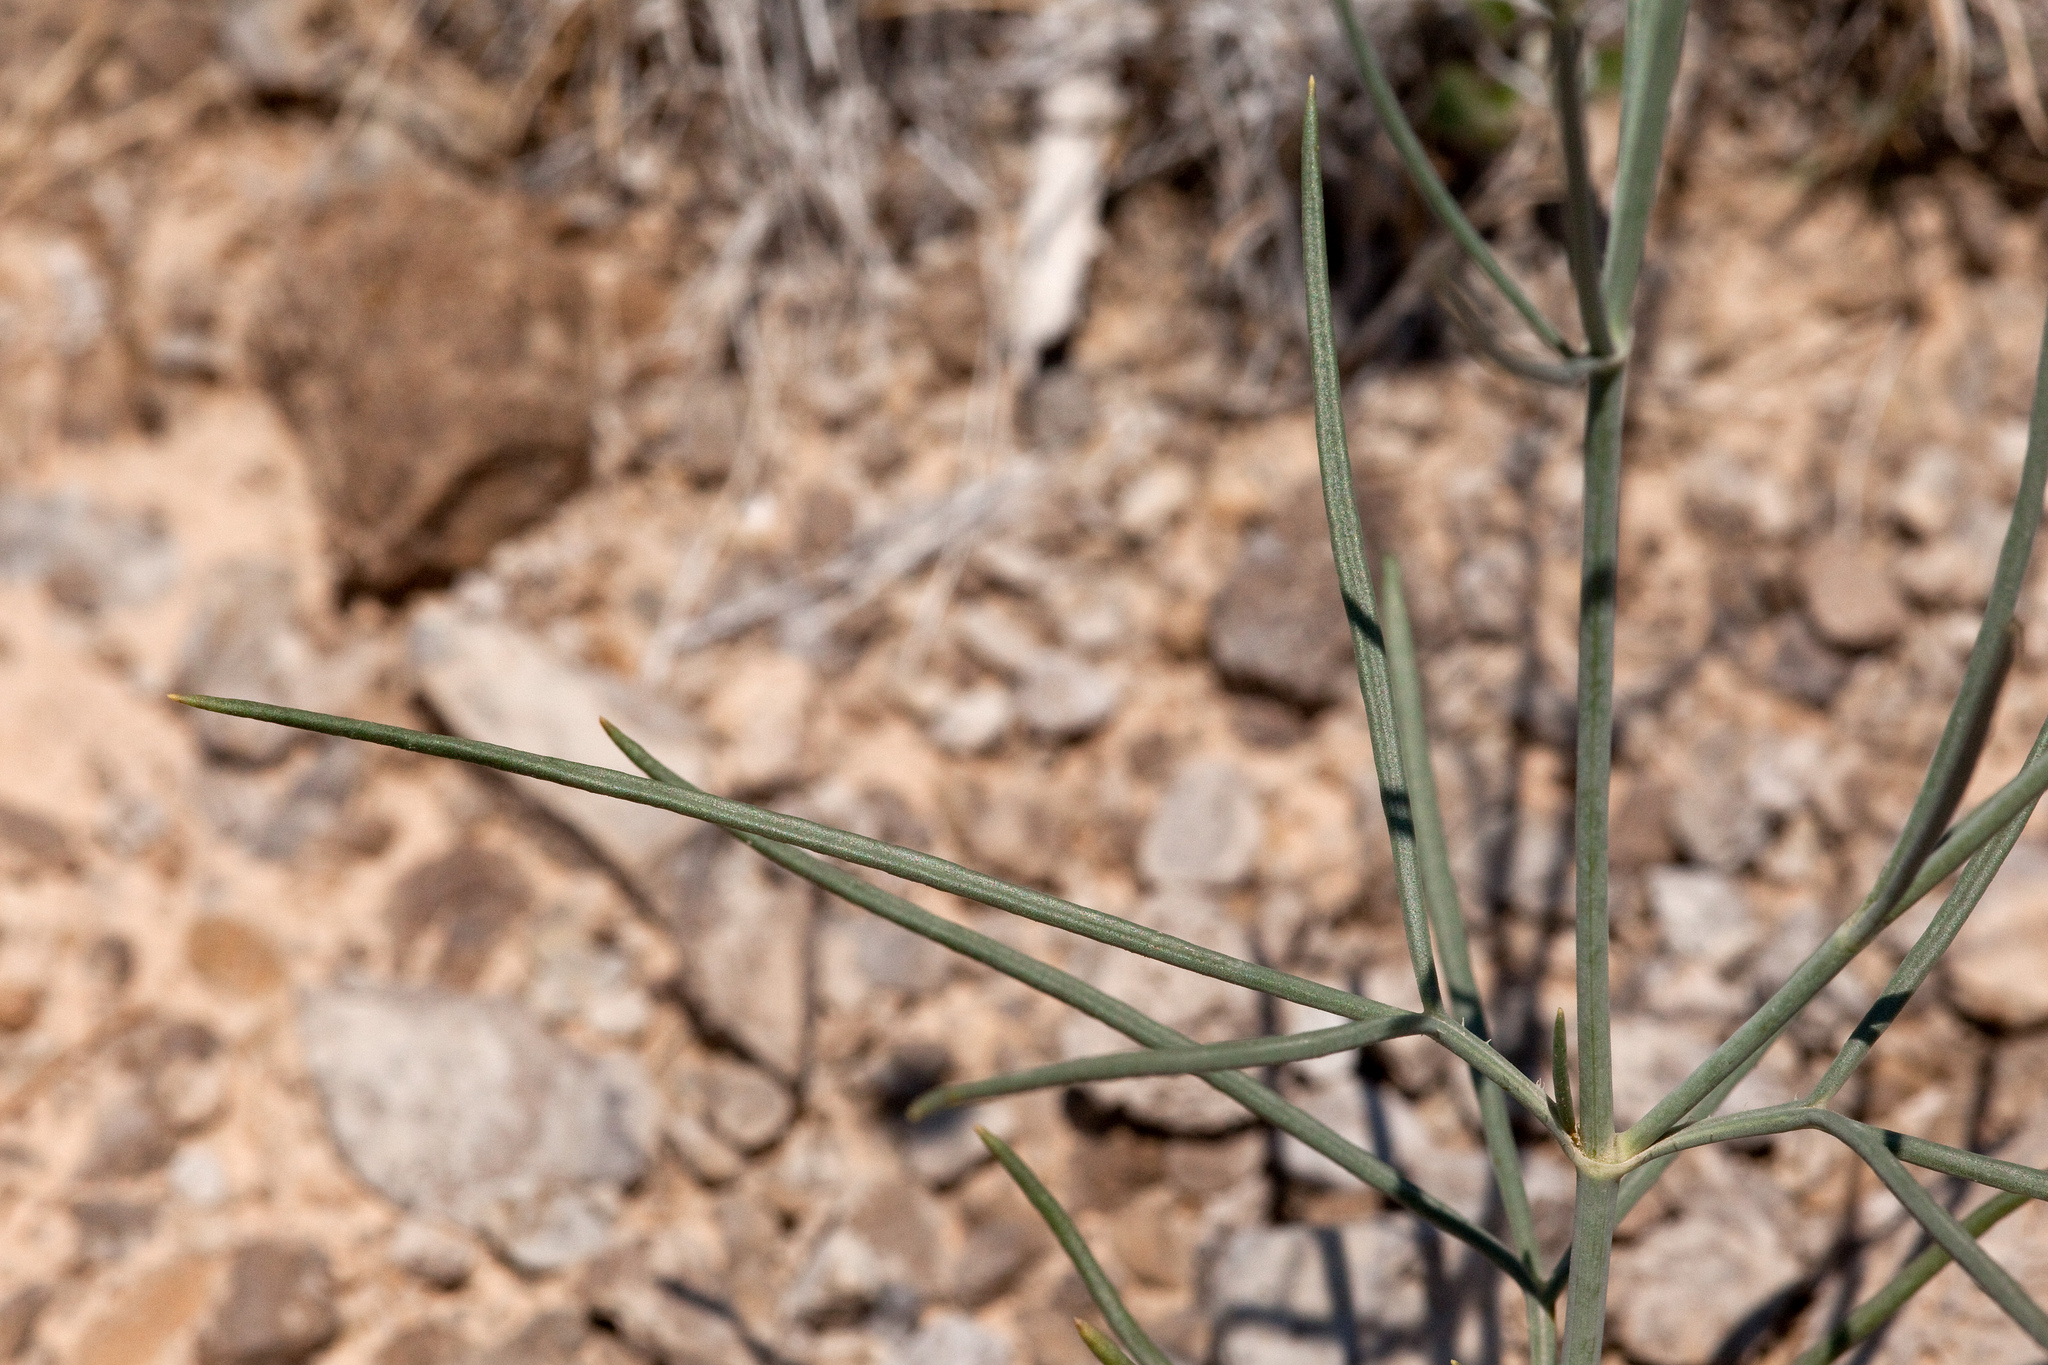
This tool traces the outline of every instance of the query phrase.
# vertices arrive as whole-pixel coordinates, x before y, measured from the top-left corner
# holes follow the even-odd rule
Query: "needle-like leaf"
[[[1098,1263],[1066,1211],[1037,1176],[1002,1139],[984,1129],[978,1132],[984,1144],[1017,1184],[1055,1236],[1119,1343],[1142,1365],[1172,1365],[1168,1358],[1151,1340],[1125,1306],[1120,1295]]]
[[[1794,1360],[1793,1365],[1828,1365],[1872,1336],[1953,1259],[1945,1247],[1932,1244],[1901,1268],[1878,1292],[1829,1329],[1826,1335]],[[2029,1202],[2024,1196],[2000,1193],[1960,1220],[1962,1228],[1973,1237],[1980,1237],[1997,1223]]]
[[[1076,1319],[1074,1324],[1080,1337],[1084,1344],[1101,1365],[1133,1365],[1129,1358],[1115,1340],[1082,1320]]]
[[[1875,1143],[1900,1160],[1926,1169],[2037,1199],[2048,1200],[2048,1172],[1867,1124],[1800,1100],[1711,1119],[1676,1132],[1634,1160],[1658,1160],[1696,1147],[1805,1129],[1829,1133],[1854,1146],[1860,1143]]]
[[[1577,1123],[1570,1087],[1569,1059],[1564,1010],[1560,1006],[1555,1015],[1551,1051],[1554,1098],[1560,1125],[1569,1133],[1577,1135]]]
[[[1720,1080],[1775,1039],[1791,1021],[1879,932],[1959,867],[2048,786],[2048,764],[2030,762],[2014,780],[1929,847],[1966,785],[2015,645],[2014,616],[2048,493],[2048,321],[2044,321],[2027,445],[2018,488],[1984,614],[1959,693],[1912,811],[1875,886],[1855,915],[1818,948],[1742,1027],[1621,1137],[1622,1155],[1645,1149],[1666,1133]],[[1646,6],[1670,0],[1636,0]]]
[[[1829,1068],[1808,1097],[1809,1104],[1824,1104],[1838,1092],[1929,976],[1957,936],[2022,834],[2038,803],[2030,802],[1999,829],[1992,839],[1971,856],[1937,914],[1901,962],[1877,1000],[1873,1002]],[[2043,726],[2029,756],[2029,764],[2048,759],[2048,725]]]
[[[1386,657],[1386,644],[1368,568],[1342,412],[1342,397],[1332,322],[1316,105],[1312,81],[1305,111],[1302,158],[1302,216],[1317,449],[1331,544],[1366,710],[1382,806],[1393,847],[1396,881],[1411,964],[1424,1012],[1440,1013],[1442,1002],[1417,863],[1412,805],[1403,770]]]
[[[1620,1155],[1626,1158],[1651,1147],[1702,1097],[1702,1090],[1717,1084],[1738,1067],[1761,1054],[1798,1013],[1890,922],[1858,915],[1821,943],[1772,997],[1674,1091],[1650,1110],[1622,1139]],[[2048,759],[2037,759],[2024,766],[2018,775],[1956,825],[1925,862],[1896,913],[1902,913],[1999,834],[2002,828],[2048,791]]]
[[[1604,296],[1597,238],[1600,207],[1589,169],[1583,88],[1584,32],[1574,0],[1559,0],[1552,9],[1551,62],[1553,103],[1566,175],[1566,251],[1589,351],[1598,358],[1615,354],[1614,335]]]
[[[1689,7],[1686,0],[1630,0],[1626,22],[1620,142],[1613,210],[1603,274],[1603,290],[1614,336],[1624,343],[1631,330],[1630,320],[1656,194]]]
[[[1453,1013],[1473,1035],[1486,1039],[1488,1032],[1456,884],[1450,868],[1447,839],[1436,786],[1424,710],[1421,671],[1399,563],[1390,554],[1383,563],[1384,611],[1391,691],[1414,830],[1423,893]],[[1516,1141],[1502,1089],[1475,1069],[1472,1073],[1484,1140],[1513,1243],[1533,1275],[1542,1262]],[[1526,1305],[1534,1365],[1549,1365],[1556,1335],[1548,1304],[1539,1295],[1527,1294]],[[1571,1125],[1553,1113],[1553,1117],[1568,1133]]]
[[[494,744],[239,699],[185,696],[173,699],[199,709],[449,758],[658,808],[878,870],[1163,962],[1347,1018],[1378,1019],[1404,1013],[1397,1008],[1219,952],[1040,891],[1014,885],[935,856],[686,787],[671,786],[611,769],[528,753]]]
[[[2002,1266],[1987,1254],[1968,1230],[1917,1181],[1887,1146],[1861,1125],[1849,1124],[1827,1128],[1856,1152],[1926,1231],[2037,1345],[2048,1349],[2048,1316]]]
[[[1064,1061],[991,1078],[939,1087],[920,1096],[907,1108],[906,1117],[915,1122],[938,1111],[1000,1096],[1098,1081],[1161,1075],[1200,1075],[1216,1072],[1279,1065],[1347,1052],[1394,1038],[1423,1032],[1429,1021],[1425,1015],[1415,1015],[1355,1023],[1292,1035],[1230,1041],[1213,1044],[1119,1053]]]
[[[736,837],[776,864],[881,917],[1007,975],[1098,1020],[1149,1048],[1193,1047],[1192,1040],[1094,986],[1003,943],[939,916],[806,852],[766,838],[740,832]],[[1400,1172],[1254,1080],[1235,1072],[1205,1073],[1201,1079],[1273,1127],[1293,1137],[1400,1206],[1474,1248],[1528,1292],[1538,1288],[1535,1269],[1486,1230],[1408,1180]],[[628,758],[654,781],[686,791],[697,790],[615,726],[605,721],[603,727]],[[1433,1030],[1448,1029],[1448,1021],[1430,1020]]]
[[[1523,318],[1543,344],[1560,355],[1572,354],[1562,335],[1503,266],[1442,181],[1406,115],[1351,0],[1331,0],[1343,27],[1367,96],[1418,194],[1445,230]]]

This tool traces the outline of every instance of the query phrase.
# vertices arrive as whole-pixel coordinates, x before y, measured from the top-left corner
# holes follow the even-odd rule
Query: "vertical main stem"
[[[1597,1156],[1610,1156],[1615,1145],[1610,1024],[1608,865],[1609,792],[1613,734],[1614,641],[1619,530],[1620,455],[1624,412],[1625,369],[1620,366],[1591,378],[1585,436],[1584,521],[1578,677],[1578,719],[1575,811],[1577,1004],[1579,1048],[1579,1139],[1583,1149]],[[1579,1176],[1563,1356],[1564,1365],[1599,1365],[1604,1327],[1608,1264],[1619,1199],[1619,1183]]]
[[[1577,1180],[1570,1286],[1567,1297],[1563,1346],[1563,1365],[1599,1365],[1602,1353],[1613,1230],[1618,1220],[1620,1181],[1601,1180],[1582,1173]]]
[[[1584,522],[1578,666],[1576,796],[1575,800],[1577,1013],[1579,1048],[1579,1116],[1582,1146],[1593,1155],[1607,1156],[1614,1137],[1609,981],[1608,830],[1613,738],[1614,645],[1618,548],[1620,467],[1625,371],[1619,367],[1591,378],[1585,438]]]

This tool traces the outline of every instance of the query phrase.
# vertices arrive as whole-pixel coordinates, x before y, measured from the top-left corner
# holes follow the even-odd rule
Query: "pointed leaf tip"
[[[1131,1365],[1129,1357],[1115,1340],[1077,1317],[1073,1322],[1080,1338],[1101,1365]]]
[[[1569,1061],[1565,1011],[1560,1006],[1555,1015],[1552,1044],[1553,1087],[1555,1092],[1553,1111],[1561,1127],[1569,1134],[1577,1135],[1577,1121],[1570,1086]]]

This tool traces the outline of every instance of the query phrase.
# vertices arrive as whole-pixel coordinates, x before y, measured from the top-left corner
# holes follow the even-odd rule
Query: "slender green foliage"
[[[1822,1339],[1796,1358],[1792,1365],[1826,1365],[1867,1340],[1953,1259],[1947,1249],[1938,1243],[1927,1247],[1899,1270],[1885,1286],[1830,1329]],[[2004,1218],[2030,1202],[2023,1196],[2000,1193],[1961,1220],[1962,1228],[1973,1237],[1980,1237]]]
[[[212,697],[178,697],[180,702],[199,708],[476,764],[662,809],[881,871],[1144,956],[1350,1019],[1380,1019],[1403,1013],[1395,1007],[1203,947],[1119,917],[959,866],[944,859],[687,787],[669,786],[607,768],[525,753],[498,745],[267,704]]]
[[[1068,1214],[1035,1173],[997,1136],[983,1128],[978,1134],[986,1147],[1012,1178],[1055,1235],[1122,1348],[1142,1365],[1172,1365],[1164,1353],[1154,1344],[1126,1308],[1117,1290],[1103,1271]]]
[[[1133,1365],[1129,1358],[1115,1340],[1082,1320],[1076,1318],[1075,1325],[1078,1334],[1086,1347],[1101,1365]]]
[[[913,1122],[943,1110],[999,1096],[1101,1081],[1151,1075],[1193,1075],[1279,1065],[1327,1056],[1422,1032],[1428,1022],[1425,1015],[1415,1015],[1349,1024],[1298,1034],[1185,1047],[1119,1053],[1055,1063],[997,1077],[942,1086],[919,1097],[906,1112]]]
[[[1621,136],[1612,217],[1603,272],[1603,292],[1614,336],[1624,344],[1631,333],[1631,313],[1641,269],[1658,183],[1689,7],[1687,0],[1630,0],[1624,47]]]
[[[1305,268],[1309,283],[1308,325],[1314,386],[1315,432],[1330,538],[1368,719],[1381,802],[1394,851],[1396,880],[1411,963],[1424,1011],[1434,1014],[1443,1009],[1416,855],[1414,820],[1400,753],[1383,630],[1368,569],[1341,408],[1341,389],[1331,313],[1316,104],[1312,80],[1306,105],[1302,160],[1302,224]]]
[[[1940,839],[1934,838],[1967,781],[2013,651],[2013,619],[2048,492],[2048,319],[2044,323],[2027,444],[2019,485],[1982,622],[1956,700],[1922,789],[1874,889],[1857,913],[1816,949],[1757,1012],[1670,1094],[1641,1118],[1623,1139],[1623,1151],[1641,1150],[1657,1140],[1727,1074],[1769,1045],[1811,1000],[1890,923],[1946,878],[2048,787],[2048,773],[2038,759]],[[1888,890],[1907,877],[1912,878],[1903,891]]]
[[[1563,357],[1572,354],[1562,335],[1507,271],[1445,185],[1398,100],[1352,0],[1330,0],[1348,39],[1356,66],[1376,115],[1415,187],[1432,214],[1546,346]],[[1312,308],[1316,291],[1312,284],[1310,291]]]
[[[2048,1346],[2048,1318],[1976,1239],[2026,1199],[2048,1200],[2048,1172],[1864,1123],[1827,1107],[1954,943],[2048,787],[2048,724],[2019,772],[1965,817],[1954,819],[1986,742],[2018,639],[2013,617],[2048,490],[2048,340],[2046,336],[2020,487],[1975,647],[1916,801],[1878,878],[1860,905],[1706,1061],[1624,1133],[1615,1129],[1609,969],[1608,841],[1620,515],[1630,332],[1687,20],[1687,0],[1629,0],[1613,219],[1600,255],[1600,204],[1588,157],[1579,7],[1561,0],[1551,10],[1551,89],[1565,179],[1565,250],[1587,348],[1576,352],[1515,282],[1445,188],[1402,112],[1350,0],[1334,0],[1374,108],[1425,202],[1458,245],[1559,360],[1534,361],[1504,345],[1454,280],[1445,297],[1482,349],[1531,379],[1586,387],[1574,823],[1577,1082],[1561,1008],[1551,1033],[1551,1095],[1491,1044],[1430,756],[1422,672],[1399,565],[1388,556],[1376,594],[1352,481],[1331,310],[1314,85],[1304,114],[1302,223],[1317,451],[1333,556],[1353,644],[1419,1011],[1368,999],[925,854],[698,790],[609,723],[605,729],[644,777],[469,740],[238,699],[177,697],[201,709],[468,762],[717,823],[768,860],[849,902],[1056,999],[1130,1038],[1138,1048],[940,1087],[913,1104],[911,1117],[1025,1091],[1146,1076],[1193,1076],[1478,1253],[1523,1290],[1533,1365],[1599,1365],[1614,1228],[1684,1151],[1802,1129],[1825,1133],[1854,1151],[1925,1230],[1932,1244],[1799,1360],[1820,1365],[1863,1341],[1952,1259],[2035,1341]],[[1468,1065],[1507,1232],[1505,1240],[1245,1073],[1413,1035],[1432,1039]],[[1200,1044],[1079,978],[874,885],[841,863],[880,871],[1204,976],[1330,1013],[1344,1022],[1301,1034]],[[1952,875],[1956,883],[1817,1085],[1803,1100],[1724,1115],[1719,1109],[1796,1017],[1881,931]],[[982,1138],[1059,1240],[1111,1329],[1075,1324],[1099,1365],[1167,1365],[1045,1185],[1001,1140]],[[1572,1242],[1545,1273],[1508,1106],[1512,1100],[1540,1124],[1576,1169]],[[2000,1193],[1960,1221],[1922,1188],[1909,1166],[1984,1185]]]
[[[1552,10],[1551,57],[1553,101],[1567,181],[1565,246],[1588,348],[1593,357],[1604,358],[1615,355],[1614,331],[1605,300],[1597,240],[1599,204],[1589,168],[1583,91],[1584,35],[1575,4],[1560,0]]]
[[[1561,1006],[1556,1013],[1552,1035],[1551,1055],[1554,1099],[1559,1125],[1576,1138],[1579,1130],[1571,1090],[1565,1014]]]
[[[1191,1048],[1191,1040],[1084,981],[998,941],[935,914],[801,850],[743,832],[735,836],[779,866],[864,909],[1009,976],[1104,1023],[1149,1048]],[[1202,1079],[1264,1121],[1296,1139],[1402,1207],[1470,1245],[1531,1294],[1541,1286],[1531,1258],[1517,1255],[1493,1236],[1402,1176],[1398,1171],[1250,1078],[1232,1072],[1202,1073]],[[604,730],[634,764],[656,782],[686,791],[697,790],[607,720]],[[1431,1036],[1441,1038],[1447,1021],[1430,1020]]]
[[[1389,554],[1383,565],[1386,641],[1390,681],[1406,789],[1409,794],[1424,898],[1452,1009],[1459,1022],[1477,1038],[1488,1038],[1488,1029],[1449,855],[1425,722],[1420,668],[1398,562]],[[1475,1068],[1472,1073],[1485,1144],[1513,1244],[1532,1276],[1539,1274],[1542,1257],[1504,1091]],[[1547,1302],[1536,1291],[1524,1290],[1533,1365],[1549,1365],[1556,1333]]]
[[[1938,964],[1941,957],[1954,942],[2031,818],[2037,803],[2032,801],[2007,821],[1987,843],[1971,856],[1934,919],[1909,951],[1807,1099],[1809,1104],[1824,1104],[1840,1090]],[[2029,756],[2029,764],[2048,758],[2048,725],[2044,725]]]

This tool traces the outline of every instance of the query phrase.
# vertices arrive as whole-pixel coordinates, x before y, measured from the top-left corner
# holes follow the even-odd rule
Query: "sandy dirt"
[[[943,855],[1378,998],[1412,1003],[1388,849],[1322,529],[1296,325],[1252,310],[1233,244],[1286,237],[1284,217],[1215,222],[1216,186],[1151,174],[1112,184],[1074,330],[1047,358],[1005,354],[1003,268],[1032,167],[1032,90],[996,92],[978,118],[977,209],[890,159],[870,240],[749,220],[748,164],[671,147],[641,158],[579,55],[631,6],[570,6],[540,79],[492,42],[547,6],[449,6],[423,38],[398,6],[153,3],[19,9],[0,188],[0,1358],[81,1365],[1025,1364],[1078,1361],[1082,1285],[962,1122],[903,1123],[923,1087],[1117,1046],[1059,1006],[804,889],[676,818],[572,800],[450,764],[194,716],[163,699],[173,689],[248,695],[609,762],[600,711],[708,787]],[[2018,478],[2048,289],[2037,189],[1987,153],[1819,177],[1800,153],[1832,128],[1780,86],[1788,34],[1745,6],[1715,6],[1703,19],[1640,321],[1624,499],[1614,891],[1619,1108],[1647,1108],[1853,907],[1891,846],[1959,681]],[[1569,816],[1579,521],[1578,395],[1532,387],[1466,355],[1425,301],[1354,378],[1347,406],[1367,534],[1410,584],[1457,873],[1501,1045],[1533,1071],[1572,992]],[[1187,1079],[1004,1100],[975,1112],[1045,1174],[1170,1352],[1223,1365],[1519,1359],[1520,1306],[1467,1257]],[[1915,1249],[1913,1229],[1848,1154],[1809,1134],[1686,1158],[1623,1228],[1609,1340],[1641,1365],[1788,1359]],[[2048,1146],[2048,847],[2029,834],[1958,950],[1843,1095],[1855,1115],[2039,1166]],[[1477,1212],[1486,1184],[1469,1084],[1447,1058],[1405,1043],[1285,1070],[1281,1090]],[[1062,963],[1206,1041],[1330,1022],[893,881],[921,905]],[[1766,1104],[1810,1086],[1930,912],[1921,908],[1840,979],[1741,1092]],[[1554,317],[1572,314],[1562,256],[1539,228],[1553,153],[1524,138],[1481,187],[1503,251]],[[1952,1271],[1884,1339],[1875,1361],[2031,1359],[2025,1340]],[[2048,708],[2048,597],[2034,573],[2020,603],[2023,637],[1969,800],[2013,773]],[[2023,1284],[2048,1294],[2048,1224],[2025,1209],[1989,1240]],[[1530,1183],[1547,1246],[1566,1238],[1570,1176],[1529,1130]],[[1361,1354],[1341,1351],[1320,1254],[1351,1247]],[[714,98],[684,121],[715,150],[735,136]],[[1030,15],[974,19],[991,51]],[[576,137],[598,170],[548,169]]]

